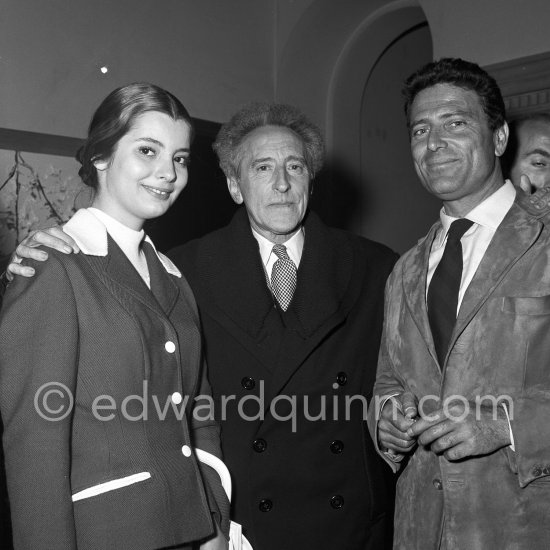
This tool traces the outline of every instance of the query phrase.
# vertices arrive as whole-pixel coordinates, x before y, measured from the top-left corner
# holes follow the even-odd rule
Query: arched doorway
[[[423,189],[413,168],[401,94],[402,85],[406,77],[432,58],[432,44],[430,32],[426,23],[421,23],[405,32],[386,48],[371,71],[363,93],[360,112],[360,147],[361,157],[360,174],[362,186],[365,190],[362,199],[360,218],[360,233],[388,245],[400,253],[405,252],[423,235],[437,218],[441,203]]]
[[[430,31],[423,11],[417,6],[396,3],[368,16],[348,43],[334,72],[329,92],[327,116],[327,140],[332,161],[331,172],[331,196],[329,202],[324,201],[321,208],[333,223],[389,245],[402,254],[422,236],[437,217],[439,204],[423,190],[415,174],[411,160],[400,92],[404,78],[422,65],[432,60],[432,44]]]
[[[438,214],[433,200],[421,188],[412,169],[400,93],[403,78],[421,65],[432,59],[431,34],[418,0],[378,0],[346,2],[344,7],[332,0],[313,0],[294,28],[282,52],[277,74],[276,100],[297,105],[321,126],[326,138],[329,166],[318,182],[313,195],[312,207],[329,223],[386,243],[401,253],[426,231],[417,218],[429,225]],[[395,193],[411,207],[419,201],[413,213],[403,212],[396,208]],[[386,139],[385,148],[372,143],[377,136]],[[388,185],[388,180],[407,187],[407,193],[397,187]],[[388,169],[393,163],[397,169],[407,167],[408,173]]]

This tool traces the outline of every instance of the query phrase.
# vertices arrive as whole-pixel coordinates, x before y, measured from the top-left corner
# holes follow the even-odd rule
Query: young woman
[[[151,84],[138,83],[116,89],[103,101],[92,118],[87,139],[78,154],[81,179],[95,190],[92,207],[78,211],[63,228],[79,245],[81,253],[66,255],[50,250],[50,262],[33,262],[37,275],[30,279],[20,277],[8,287],[0,317],[0,407],[4,428],[3,442],[15,548],[37,550],[100,549],[227,548],[228,504],[217,473],[196,461],[196,448],[219,457],[219,432],[207,407],[210,391],[203,366],[197,310],[191,291],[178,269],[157,250],[142,230],[145,221],[165,213],[185,186],[192,133],[191,117],[175,96]]]

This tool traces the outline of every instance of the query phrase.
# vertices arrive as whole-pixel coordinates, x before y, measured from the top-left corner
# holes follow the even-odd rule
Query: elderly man
[[[320,133],[300,112],[290,106],[262,104],[241,109],[220,131],[215,146],[233,201],[243,205],[228,226],[172,251],[171,257],[185,274],[195,294],[201,314],[210,379],[216,401],[216,413],[222,424],[223,455],[234,479],[233,516],[243,527],[255,550],[317,550],[321,549],[380,550],[388,547],[392,494],[385,482],[385,468],[368,435],[364,416],[374,381],[382,322],[384,284],[397,256],[380,244],[325,226],[308,208],[313,178],[323,163],[323,142]],[[35,255],[39,251],[19,246],[20,255]],[[37,234],[31,241],[53,242],[45,234]]]
[[[369,423],[374,440],[394,472],[403,467],[397,490],[394,549],[459,550],[550,548],[550,460],[550,368],[550,230],[529,201],[502,177],[499,158],[505,150],[508,134],[503,101],[496,82],[477,65],[458,59],[444,59],[427,65],[408,78],[403,88],[413,161],[424,188],[443,201],[440,219],[420,242],[400,259],[388,282],[383,335],[375,391],[377,407],[371,409]]]

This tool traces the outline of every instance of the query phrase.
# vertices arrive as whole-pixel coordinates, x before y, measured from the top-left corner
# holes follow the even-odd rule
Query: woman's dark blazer
[[[206,465],[202,471],[191,451],[195,446],[220,457],[218,427],[204,408],[201,415],[194,408],[202,395],[207,405],[210,391],[204,369],[196,304],[187,283],[167,258],[160,258],[172,273],[165,273],[162,295],[157,300],[100,222],[87,211],[79,211],[67,226],[67,232],[80,227],[81,254],[64,255],[50,250],[51,259],[45,263],[31,262],[37,273],[32,279],[18,277],[7,289],[0,317],[0,405],[4,428],[4,449],[15,549],[37,550],[152,549],[177,546],[206,537],[213,532],[213,515],[223,515],[222,528],[227,529],[228,504],[218,479]],[[131,484],[113,489],[121,479]],[[177,407],[178,394],[184,401]]]

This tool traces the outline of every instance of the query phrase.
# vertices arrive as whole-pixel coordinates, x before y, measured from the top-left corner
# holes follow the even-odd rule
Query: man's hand
[[[414,425],[417,414],[417,401],[413,394],[409,392],[405,392],[400,395],[391,398],[387,400],[382,409],[378,423],[378,438],[381,449],[389,452],[391,457],[396,459],[410,452],[416,444],[416,437],[409,435],[408,430]]]
[[[488,406],[471,402],[457,401],[418,420],[406,432],[412,438],[418,438],[418,443],[425,446],[429,446],[434,453],[444,455],[448,460],[453,461],[473,456],[488,454],[500,448],[510,444],[510,433],[507,418],[502,405]]]
[[[48,257],[47,251],[35,248],[42,245],[52,248],[64,253],[69,254],[73,252],[78,253],[79,249],[74,240],[59,227],[53,227],[48,229],[35,231],[31,232],[17,247],[12,256],[6,272],[6,276],[9,281],[13,281],[14,275],[21,275],[27,277],[32,277],[36,271],[32,268],[21,264],[23,259],[28,258],[40,261],[46,261]]]

